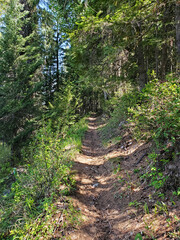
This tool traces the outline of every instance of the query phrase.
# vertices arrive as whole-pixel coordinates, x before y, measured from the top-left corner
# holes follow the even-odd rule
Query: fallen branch
[[[141,157],[134,165],[135,166],[137,166],[148,153],[146,151]]]

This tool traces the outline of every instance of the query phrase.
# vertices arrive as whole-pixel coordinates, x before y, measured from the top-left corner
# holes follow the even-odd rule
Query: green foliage
[[[139,202],[137,202],[137,200],[134,201],[129,203],[129,206],[135,206],[137,208],[141,205],[143,204]]]
[[[39,94],[37,93],[40,87],[38,70],[41,64],[41,57],[39,53],[39,47],[37,43],[38,38],[36,32],[31,32],[28,36],[24,37],[25,33],[25,25],[28,25],[30,21],[27,17],[28,11],[23,11],[24,6],[16,0],[11,0],[8,5],[7,11],[3,19],[1,30],[2,35],[0,39],[0,137],[8,144],[12,146],[12,152],[15,157],[19,157],[20,149],[25,143],[33,128],[34,118],[37,113],[38,104],[37,101]]]
[[[121,171],[121,168],[120,164],[118,164],[114,167],[113,172],[115,174],[116,174]]]
[[[59,132],[53,133],[51,127],[51,123],[45,124],[35,133],[33,141],[29,145],[29,146],[23,149],[24,162],[27,162],[20,171],[18,168],[13,170],[16,180],[12,185],[9,194],[1,196],[1,202],[4,210],[0,212],[1,226],[1,235],[2,237],[8,233],[14,237],[12,238],[25,239],[31,239],[34,237],[38,238],[43,236],[46,239],[53,234],[53,230],[57,226],[49,224],[56,213],[56,208],[53,204],[56,200],[64,202],[65,201],[64,196],[68,196],[75,186],[75,182],[71,173],[71,168],[72,164],[71,159],[80,146],[80,142],[86,128],[85,121],[84,119],[75,124],[71,130],[70,128],[64,139],[59,138]],[[65,215],[65,222],[63,222],[64,227],[69,224],[75,224],[76,216],[76,211],[70,203],[67,210],[63,208],[59,210]],[[73,148],[70,147],[74,144]]]
[[[82,1],[76,9],[76,16],[74,19],[73,29],[69,35],[71,42],[70,58],[69,61],[71,66],[79,77],[78,81],[82,84],[87,91],[82,92],[83,98],[87,96],[88,89],[92,88],[93,92],[98,91],[95,99],[101,107],[104,103],[102,96],[103,92],[107,92],[110,99],[122,83],[130,81],[139,86],[143,85],[153,77],[147,74],[154,71],[156,76],[160,79],[164,80],[166,73],[176,71],[175,30],[173,26],[175,11],[175,1],[168,2],[163,0],[161,5],[149,0],[145,1],[92,1]],[[91,94],[88,94],[90,102]],[[107,105],[107,110],[111,112]]]
[[[168,176],[164,176],[163,171],[162,173],[161,169],[157,169],[156,167],[151,167],[151,168],[150,172],[143,175],[142,178],[152,179],[150,180],[150,184],[152,187],[153,185],[155,189],[159,189],[163,187],[165,184],[167,180]]]
[[[122,138],[121,136],[114,136],[116,137],[112,137],[109,139],[105,139],[103,140],[103,144],[106,148],[107,147],[111,145],[114,145],[120,142]]]
[[[179,79],[175,78],[171,76],[167,76],[167,81],[161,83],[156,80],[148,83],[141,93],[134,90],[131,90],[126,93],[120,95],[119,98],[115,97],[109,101],[109,107],[115,108],[112,115],[106,126],[100,130],[104,141],[113,139],[116,134],[116,129],[119,127],[128,126],[128,127],[137,139],[153,139],[158,148],[163,147],[168,152],[167,145],[169,143],[172,147],[177,145],[179,137],[178,133],[179,125],[179,93],[180,91],[178,83]],[[169,154],[167,159],[160,159],[159,155],[153,153],[148,156],[151,162],[150,168],[141,178],[148,180],[153,187],[158,190],[168,186],[167,185],[169,180],[167,174],[164,174],[165,166],[171,160],[170,155],[172,155],[172,160],[175,153]],[[135,168],[134,173],[139,172]]]
[[[109,101],[107,104],[107,109],[114,109],[112,113],[111,112],[111,117],[106,126],[102,128],[101,133],[104,140],[113,138],[113,133],[112,129],[115,129],[122,126],[122,127],[127,123],[126,121],[130,115],[128,109],[133,106],[137,106],[136,105],[140,98],[140,93],[136,90],[131,88],[129,89],[128,89],[126,93],[121,92],[121,90],[120,88],[118,92],[117,90],[116,96],[110,100]]]
[[[78,152],[81,148],[82,144],[82,138],[84,137],[84,133],[86,132],[88,128],[86,118],[83,118],[78,121],[78,122],[73,124],[72,126],[68,128],[65,134],[65,138],[63,140],[62,145],[65,149],[66,146],[72,146],[78,150]]]
[[[133,89],[134,90],[131,90],[119,97],[117,95],[117,99],[115,104],[115,108],[112,114],[112,120],[113,118],[116,123],[117,119],[119,122],[127,119],[128,117],[128,108],[131,106],[135,106],[139,98],[139,94],[138,91]],[[110,100],[113,101],[113,100],[114,99]]]
[[[163,170],[163,168],[166,163],[166,162],[161,166],[163,167],[157,167],[157,157],[158,155],[154,153],[150,154],[148,156],[152,161],[152,165],[149,171],[142,175],[141,178],[144,179],[150,180],[150,186],[152,186],[156,189],[158,190],[158,189],[162,188],[165,184],[168,178],[168,176],[164,175]]]
[[[144,208],[144,212],[145,214],[149,214],[149,209],[147,203],[145,203],[143,207]]]
[[[136,235],[134,240],[142,240],[143,239],[140,233],[136,234]]]
[[[134,173],[139,173],[140,171],[140,169],[134,169],[134,171],[133,169]]]
[[[0,17],[2,13],[3,13],[7,6],[8,2],[8,0],[0,0]]]
[[[180,187],[178,187],[177,191],[175,191],[174,190],[173,195],[178,196],[180,196]]]
[[[155,214],[164,214],[168,215],[168,210],[167,206],[164,202],[160,202],[158,200],[154,206],[154,209],[153,210]]]
[[[49,103],[49,110],[47,114],[47,117],[51,119],[51,125],[53,130],[55,131],[57,130],[61,132],[61,134],[65,134],[69,128],[69,127],[73,125],[78,117],[77,113],[80,106],[80,99],[77,95],[75,90],[75,86],[71,83],[69,83],[62,87],[60,92],[55,93],[54,100],[52,103]]]
[[[9,175],[12,170],[12,167],[10,166],[10,162],[9,160],[11,156],[11,150],[9,146],[5,144],[1,143],[0,144],[0,192],[3,192],[6,188],[9,183],[9,177],[10,179]]]
[[[0,144],[0,169],[1,169],[0,171],[0,175],[3,174],[3,171],[6,170],[7,166],[9,166],[9,160],[11,156],[11,150],[9,146],[5,144],[1,143]]]
[[[173,145],[178,139],[179,117],[179,110],[180,102],[179,95],[180,89],[178,83],[179,80],[170,76],[169,76],[166,82],[161,83],[155,80],[147,84],[141,95],[141,103],[133,107],[129,108],[129,113],[131,114],[131,118],[128,119],[132,124],[132,130],[135,136],[139,139],[148,138],[152,138],[156,142],[158,146],[163,144],[169,140]]]
[[[116,130],[127,125],[137,139],[153,139],[159,147],[164,144],[176,145],[179,139],[178,133],[179,123],[179,80],[170,75],[165,82],[165,75],[169,72],[176,72],[177,59],[176,55],[175,24],[175,0],[170,1],[161,1],[161,5],[154,1],[149,0],[143,1],[123,1],[111,0],[97,1],[93,0],[85,1],[61,1],[51,0],[47,1],[47,6],[37,12],[35,8],[39,1],[23,1],[25,6],[17,0],[0,1],[0,6],[6,10],[5,15],[1,15],[0,50],[0,138],[11,146],[12,153],[18,158],[23,146],[29,141],[35,125],[42,127],[35,132],[33,141],[23,150],[22,161],[24,165],[20,172],[17,166],[12,170],[8,161],[10,148],[2,149],[2,158],[0,164],[2,178],[1,183],[5,183],[9,175],[17,181],[9,184],[10,193],[6,194],[2,191],[2,204],[4,211],[0,211],[0,216],[2,224],[2,232],[7,233],[11,230],[12,238],[23,239],[40,239],[42,234],[44,239],[48,238],[53,230],[50,220],[56,211],[51,205],[58,196],[62,197],[69,194],[74,185],[74,181],[70,173],[71,165],[70,160],[81,147],[81,139],[87,127],[84,119],[77,123],[80,116],[90,111],[104,110],[107,115],[111,117],[109,122],[101,131],[104,142],[115,144],[121,140]],[[156,157],[151,156],[152,164],[151,169],[143,177],[149,179],[151,185],[158,189],[162,188],[168,179],[163,176],[163,169],[168,160],[163,158],[159,164]],[[70,211],[63,210],[63,214],[69,216],[69,222],[74,222],[74,213],[70,217],[70,212],[76,212],[69,204]],[[136,88],[155,78],[156,79],[148,83],[142,92],[138,92]],[[41,117],[45,109],[47,110],[45,117],[48,124],[44,124]],[[126,174],[129,179],[127,183],[130,188],[130,177]],[[119,165],[115,171],[121,170]],[[174,194],[179,195],[179,189]],[[141,239],[139,234],[136,239]],[[15,165],[15,161],[10,163]]]

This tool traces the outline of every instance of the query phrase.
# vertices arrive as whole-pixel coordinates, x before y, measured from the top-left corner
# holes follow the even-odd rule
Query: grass
[[[116,136],[112,137],[108,139],[107,138],[102,141],[104,142],[102,142],[104,147],[108,147],[112,145],[114,145],[120,142],[122,138],[122,136]]]
[[[0,196],[1,207],[0,216],[0,239],[42,239],[49,239],[53,238],[56,231],[58,228],[62,236],[66,228],[78,224],[79,214],[67,197],[75,189],[75,181],[71,172],[72,164],[72,160],[81,147],[81,140],[87,128],[87,124],[84,118],[69,128],[64,137],[59,138],[59,133],[53,133],[48,123],[43,125],[42,128],[37,131],[33,140],[30,145],[23,150],[23,159],[26,163],[23,167],[23,171],[20,172],[18,168],[15,168],[13,173],[16,181],[10,185],[7,192],[8,193]],[[8,153],[8,149],[3,151]],[[5,156],[1,161],[5,161]]]

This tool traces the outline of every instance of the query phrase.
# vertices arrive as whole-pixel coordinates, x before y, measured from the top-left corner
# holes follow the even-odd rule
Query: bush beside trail
[[[3,189],[1,196],[1,208],[0,215],[1,223],[0,227],[1,231],[1,238],[6,239],[36,239],[42,237],[45,239],[52,237],[55,230],[60,227],[62,232],[69,225],[76,225],[78,221],[78,213],[70,202],[64,197],[71,193],[75,187],[75,181],[71,172],[72,164],[72,160],[78,151],[80,150],[82,137],[87,128],[85,119],[82,119],[69,128],[64,139],[58,132],[53,133],[50,127],[51,123],[43,125],[34,135],[34,139],[22,152],[24,165],[11,170],[14,178],[9,189],[7,189],[7,195]],[[64,218],[63,222],[59,223],[55,219],[58,211]],[[58,201],[60,205],[56,205]]]

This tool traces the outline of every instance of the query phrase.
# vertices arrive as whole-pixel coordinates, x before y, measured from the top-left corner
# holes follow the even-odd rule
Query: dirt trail
[[[168,232],[174,232],[174,230],[179,228],[178,222],[175,220],[175,216],[179,216],[179,209],[180,205],[177,201],[176,204],[171,204],[171,197],[163,200],[168,208],[169,211],[167,216],[163,214],[154,214],[153,211],[156,201],[161,201],[152,187],[148,186],[146,181],[141,181],[135,171],[147,171],[150,165],[146,158],[148,151],[150,151],[151,143],[141,142],[137,143],[132,137],[128,130],[120,127],[118,134],[122,139],[116,144],[112,144],[105,149],[102,145],[98,132],[98,127],[100,127],[101,118],[89,117],[89,128],[85,135],[82,148],[82,153],[78,155],[75,161],[74,170],[78,173],[76,174],[77,190],[75,194],[72,198],[74,207],[80,210],[84,222],[78,228],[69,230],[65,239],[78,240],[134,240],[137,233],[142,233],[145,239],[152,239],[165,240],[169,239],[176,240],[180,238],[172,238]],[[148,206],[149,214],[145,214],[143,206]],[[171,224],[167,225],[167,218],[171,220]]]
[[[97,121],[95,117],[89,117],[89,128],[86,134],[83,142],[82,153],[78,155],[77,159],[75,161],[75,168],[78,172],[76,176],[77,186],[77,191],[73,199],[74,205],[79,208],[82,214],[84,221],[79,230],[74,230],[74,232],[69,233],[71,239],[88,240],[103,240],[107,239],[111,240],[115,240],[122,239],[118,237],[120,234],[118,229],[116,229],[117,226],[113,224],[116,218],[116,222],[120,215],[120,210],[116,203],[115,197],[112,197],[112,189],[114,181],[114,176],[112,176],[112,172],[108,165],[109,164],[106,159],[106,150],[102,147],[100,139],[97,132]]]
[[[80,210],[84,221],[78,228],[69,230],[65,239],[78,240],[134,240],[137,233],[142,233],[143,239],[172,240],[180,239],[179,237],[172,237],[176,230],[178,235],[179,223],[176,219],[179,214],[180,204],[177,200],[175,204],[171,204],[171,196],[169,191],[166,198],[162,200],[166,205],[168,209],[168,215],[167,211],[163,213],[155,214],[154,208],[157,201],[162,201],[158,196],[154,188],[149,186],[147,181],[141,180],[136,172],[141,171],[141,175],[148,169],[151,163],[146,158],[147,154],[150,150],[151,146],[151,142],[136,142],[132,137],[128,129],[119,128],[118,134],[122,139],[116,144],[110,144],[106,149],[102,146],[100,138],[98,134],[98,127],[100,127],[101,118],[90,117],[88,130],[85,135],[82,148],[82,153],[77,156],[74,168],[77,172],[76,176],[77,190],[75,194],[72,198],[73,204],[75,208]],[[172,222],[167,224],[167,219]],[[147,205],[147,211],[144,210]]]

